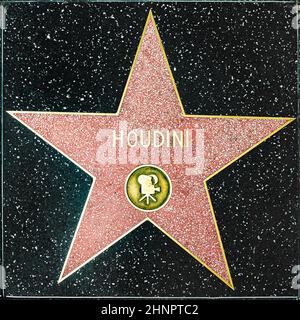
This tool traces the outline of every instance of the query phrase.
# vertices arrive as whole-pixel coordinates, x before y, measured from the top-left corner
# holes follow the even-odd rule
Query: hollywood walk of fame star
[[[117,114],[49,112],[11,111],[11,115],[73,162],[94,179],[59,278],[61,282],[123,237],[146,221],[150,221],[230,287],[234,288],[206,182],[212,177],[284,127],[294,119],[288,118],[190,115],[185,114],[152,13],[150,11],[118,110]],[[199,128],[204,131],[204,169],[196,175],[187,175],[184,166],[175,163],[159,164],[172,182],[172,194],[167,204],[157,210],[146,212],[134,207],[125,195],[124,186],[130,172],[143,163],[105,164],[100,165],[95,159],[99,143],[97,136],[98,130],[109,128],[117,130],[121,121],[126,121],[130,126],[149,130],[153,128],[179,129],[183,130]]]

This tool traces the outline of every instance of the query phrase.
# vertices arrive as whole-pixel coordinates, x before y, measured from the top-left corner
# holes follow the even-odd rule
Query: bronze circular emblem
[[[141,165],[133,170],[128,176],[126,181],[125,188],[125,193],[127,198],[132,205],[136,208],[143,211],[154,211],[159,209],[165,205],[168,201],[171,195],[172,187],[170,179],[165,171],[158,167],[153,165]]]

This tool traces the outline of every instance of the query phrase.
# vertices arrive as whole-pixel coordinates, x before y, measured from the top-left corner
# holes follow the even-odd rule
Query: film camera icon
[[[155,174],[145,175],[143,174],[138,177],[138,183],[140,184],[141,188],[141,194],[143,195],[139,200],[139,202],[142,202],[145,198],[146,200],[146,204],[149,205],[150,201],[151,200],[155,202],[157,201],[153,195],[156,193],[161,191],[160,187],[155,187],[155,186],[158,182],[159,179],[158,178]]]

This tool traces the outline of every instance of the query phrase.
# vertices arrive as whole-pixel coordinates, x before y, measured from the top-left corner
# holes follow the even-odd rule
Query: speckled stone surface
[[[7,114],[5,120],[5,155],[4,260],[7,267],[7,295],[168,296],[290,296],[298,294],[291,287],[291,269],[297,262],[297,226],[296,221],[298,194],[297,172],[296,125],[292,123],[210,180],[208,184],[231,274],[236,290],[232,291],[209,271],[149,222],[146,222],[58,285],[57,278],[62,268],[92,182],[88,175]],[[292,117],[296,115],[296,32],[291,27],[291,6],[286,4],[154,4],[11,4],[8,9],[4,47],[5,109],[10,110],[89,112],[116,112],[148,13],[152,9],[185,110],[188,114]],[[71,128],[66,125],[63,135],[68,136]],[[169,121],[158,115],[157,121]],[[50,122],[45,129],[51,129]]]

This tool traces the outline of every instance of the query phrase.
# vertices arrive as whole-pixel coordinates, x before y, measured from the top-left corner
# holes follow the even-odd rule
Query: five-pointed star
[[[93,177],[93,182],[70,247],[59,280],[61,282],[95,257],[147,220],[151,222],[199,261],[220,279],[233,289],[233,284],[208,191],[206,182],[213,176],[285,126],[294,119],[286,118],[212,116],[197,116],[185,114],[153,17],[150,11],[121,101],[118,112],[114,114],[85,114],[79,113],[11,111],[10,114]],[[202,128],[204,133],[204,150],[205,160],[203,172],[197,175],[186,175],[184,166],[176,164],[160,164],[161,168],[168,174],[172,182],[173,189],[171,197],[167,205],[154,212],[146,213],[134,208],[125,197],[124,186],[128,174],[141,163],[109,164],[101,165],[95,160],[99,144],[96,137],[100,129],[110,128],[118,130],[120,122],[125,120],[134,128],[142,128],[146,129],[159,128],[173,129]]]

